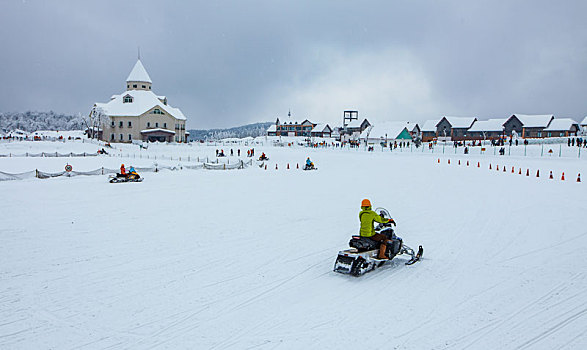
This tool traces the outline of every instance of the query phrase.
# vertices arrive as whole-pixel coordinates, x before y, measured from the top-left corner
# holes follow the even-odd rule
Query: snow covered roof
[[[424,124],[421,129],[422,131],[426,131],[431,132],[431,131],[436,132],[437,128],[436,126],[439,122],[441,120],[426,120]]]
[[[409,124],[405,122],[384,122],[380,123],[377,123],[365,130],[361,134],[361,138],[366,138],[368,133],[370,139],[378,139],[382,138],[395,139],[405,130],[409,132],[408,126]]]
[[[292,120],[287,120],[280,122],[280,125],[301,125],[305,123],[308,124],[313,124],[312,122],[306,119],[301,122]]]
[[[346,127],[349,128],[360,128],[364,120],[354,120],[349,123],[348,123]]]
[[[145,82],[152,83],[151,79],[144,67],[139,59],[134,66],[126,81],[128,82],[132,81]]]
[[[579,126],[577,121],[574,120],[569,118],[561,118],[559,119],[553,119],[548,127],[543,130],[546,131],[569,131],[573,125],[577,125],[577,127]]]
[[[580,124],[583,126],[587,125],[587,115],[582,121]]]
[[[317,133],[326,132],[331,132],[331,130],[328,124],[324,123],[319,123],[321,124],[317,124],[311,131],[312,132],[319,132]]]
[[[473,123],[475,122],[476,118],[472,117],[460,117],[444,116],[448,121],[451,125],[451,128],[470,128]]]
[[[499,118],[497,119],[481,120],[477,120],[468,131],[471,132],[480,132],[499,131],[503,131],[503,125],[508,119]]]
[[[274,124],[270,126],[267,130],[267,132],[276,132],[276,125]]]
[[[525,127],[546,127],[548,126],[550,122],[554,117],[553,115],[532,115],[514,114],[513,116],[517,117],[522,123],[524,128]]]
[[[142,135],[143,134],[146,134],[154,132],[162,132],[166,133],[175,134],[175,131],[169,130],[170,129],[156,128],[152,128],[154,129],[149,129],[141,130]]]
[[[130,90],[119,95],[115,95],[115,98],[106,103],[95,103],[96,107],[101,107],[108,116],[138,116],[157,106],[178,120],[186,120],[186,118],[183,114],[180,109],[163,104],[159,99],[152,91],[140,90]],[[123,101],[125,96],[129,95],[133,98],[133,102],[129,103],[124,103]]]

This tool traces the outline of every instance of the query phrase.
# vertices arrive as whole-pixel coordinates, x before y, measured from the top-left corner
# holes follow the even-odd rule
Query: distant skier
[[[394,223],[393,219],[388,219],[384,218],[371,209],[371,202],[367,199],[363,199],[361,206],[361,210],[359,214],[360,224],[360,236],[369,238],[373,240],[381,243],[379,248],[379,252],[378,259],[388,259],[385,255],[387,247],[386,245],[388,240],[388,237],[380,233],[376,234],[374,228],[374,222],[383,223]]]

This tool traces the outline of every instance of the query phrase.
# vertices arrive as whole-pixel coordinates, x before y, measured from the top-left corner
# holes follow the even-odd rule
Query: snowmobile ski
[[[420,244],[418,251],[416,255],[412,257],[409,261],[404,264],[406,265],[412,265],[420,260],[423,254],[423,248]]]

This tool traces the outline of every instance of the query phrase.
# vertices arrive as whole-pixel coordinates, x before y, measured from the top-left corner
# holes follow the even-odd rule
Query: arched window
[[[152,113],[155,114],[161,115],[164,114],[161,110],[156,108],[157,109],[154,109]]]
[[[133,101],[133,100],[132,96],[128,95],[126,95],[123,100],[123,103],[132,103]]]

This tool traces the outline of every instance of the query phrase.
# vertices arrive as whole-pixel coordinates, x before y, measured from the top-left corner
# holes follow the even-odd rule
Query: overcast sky
[[[139,45],[143,64],[152,78],[154,93],[167,96],[170,104],[181,109],[188,118],[188,128],[227,127],[282,118],[291,110],[293,118],[340,124],[343,110],[352,109],[370,120],[410,120],[419,122],[444,115],[473,116],[483,119],[509,116],[514,113],[549,114],[581,120],[587,113],[587,1],[355,1],[335,0],[255,1],[25,1],[1,0],[0,8],[0,112],[33,110],[88,114],[94,102],[107,102],[111,95],[125,91],[125,81],[136,60]]]

